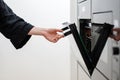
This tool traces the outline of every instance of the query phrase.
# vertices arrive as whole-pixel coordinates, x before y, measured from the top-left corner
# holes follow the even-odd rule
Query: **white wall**
[[[37,36],[33,36],[28,42],[22,49],[16,50],[10,42],[0,34],[0,80],[70,80],[70,57],[69,42],[68,38],[61,39],[60,41],[54,44],[49,42],[42,37]],[[61,28],[61,23],[67,21],[69,21],[69,14],[70,10],[69,3],[71,1],[67,0],[5,0],[5,1],[13,10],[16,14],[23,18],[28,22],[33,24],[34,25],[39,27],[54,28]]]

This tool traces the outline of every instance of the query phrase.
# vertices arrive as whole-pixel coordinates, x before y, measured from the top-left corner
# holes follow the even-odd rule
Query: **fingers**
[[[120,40],[120,36],[117,36],[113,37],[114,40],[119,41]]]
[[[112,28],[113,34],[114,35],[110,35],[110,37],[117,41],[119,41],[120,39],[120,28],[114,28],[113,30]]]
[[[55,43],[59,40],[56,38],[55,39],[54,38],[52,42]]]
[[[114,28],[113,31],[120,31],[120,28]]]
[[[48,41],[55,43],[60,39],[64,37],[63,32],[62,34],[63,30],[59,29],[48,29],[46,34],[45,37]]]
[[[56,43],[58,40],[64,37],[64,35],[61,35],[57,34],[52,40],[52,42]]]
[[[110,35],[111,38],[117,41],[119,41],[120,39],[120,35],[116,34],[118,35]]]

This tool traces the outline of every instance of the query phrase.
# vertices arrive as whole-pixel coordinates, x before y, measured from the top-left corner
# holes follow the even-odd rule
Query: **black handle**
[[[63,31],[64,35],[65,36],[67,36],[71,34],[72,33],[71,30],[68,31],[64,33]],[[62,30],[65,31],[69,29],[69,27],[66,27],[62,28]]]

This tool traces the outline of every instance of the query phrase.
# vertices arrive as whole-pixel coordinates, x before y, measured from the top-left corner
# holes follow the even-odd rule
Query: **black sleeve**
[[[16,49],[18,49],[24,46],[27,41],[28,41],[31,36],[27,34],[29,33],[28,32],[34,27],[32,25],[26,22],[21,18],[16,15],[4,2],[3,0],[0,0],[0,31],[6,38],[10,39],[10,40]]]

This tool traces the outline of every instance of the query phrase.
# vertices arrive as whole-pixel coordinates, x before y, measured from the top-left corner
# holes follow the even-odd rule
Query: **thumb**
[[[55,28],[56,32],[62,32],[64,31],[60,29],[56,29]]]

